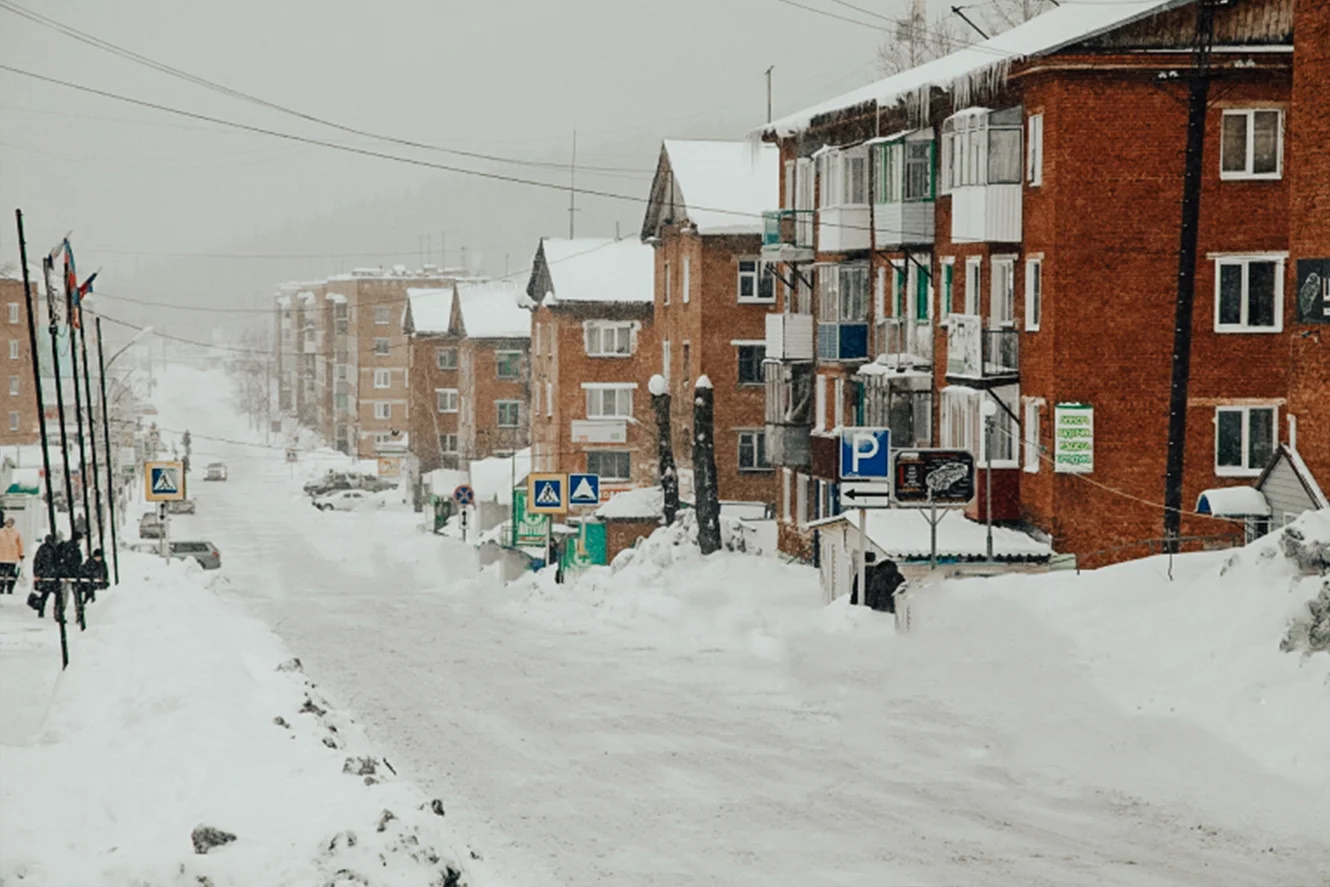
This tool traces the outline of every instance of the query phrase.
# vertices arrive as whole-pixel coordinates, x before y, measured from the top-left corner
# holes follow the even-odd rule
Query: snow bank
[[[594,512],[596,517],[604,519],[642,519],[659,518],[663,515],[664,495],[661,487],[655,486],[624,491],[615,494]]]
[[[0,765],[0,882],[45,885],[99,884],[214,885],[409,884],[473,884],[443,818],[443,807],[396,777],[389,762],[374,755],[361,729],[321,694],[271,631],[213,594],[195,564],[163,564],[145,556],[126,555],[122,560],[123,585],[104,594],[89,612],[89,630],[72,637],[71,668],[60,676],[36,744],[6,747]],[[234,841],[199,854],[195,840],[203,826],[236,836]]]

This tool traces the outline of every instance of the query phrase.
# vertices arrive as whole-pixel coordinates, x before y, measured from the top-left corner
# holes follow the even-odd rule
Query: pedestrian
[[[23,541],[13,518],[7,518],[0,532],[0,594],[13,594],[18,579],[21,563],[24,557]]]
[[[59,548],[60,544],[55,534],[48,534],[34,555],[33,572],[33,592],[29,598],[29,604],[37,611],[39,618],[43,618],[47,599],[58,590],[59,584],[57,566]],[[57,605],[56,615],[59,619],[60,609]]]
[[[850,604],[854,606],[859,604],[859,576],[856,564],[852,564],[853,575]],[[871,576],[876,559],[876,552],[869,551],[864,553],[866,584],[871,591],[871,582],[866,580]]]
[[[81,532],[75,531],[68,540],[60,544],[56,554],[56,574],[59,580],[67,580],[73,585],[75,594],[81,596],[80,600],[84,599],[82,586],[83,566],[83,560],[81,548],[82,536]]]
[[[895,613],[895,593],[905,581],[896,563],[889,558],[874,567],[867,581],[869,605],[876,610],[891,613]]]
[[[82,574],[87,602],[96,602],[96,592],[105,589],[108,585],[107,567],[102,549],[98,548],[94,550],[91,556],[83,565]]]

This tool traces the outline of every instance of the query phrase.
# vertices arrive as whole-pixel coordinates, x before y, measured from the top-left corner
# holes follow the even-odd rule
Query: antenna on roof
[[[767,104],[767,123],[770,124],[773,118],[772,107],[773,107],[772,98],[772,73],[774,69],[774,64],[765,71],[766,82]]]
[[[577,141],[576,131],[574,129],[572,137],[572,150],[570,166],[569,225],[569,240],[575,239],[575,228],[574,219],[576,210],[575,201],[575,176]]]

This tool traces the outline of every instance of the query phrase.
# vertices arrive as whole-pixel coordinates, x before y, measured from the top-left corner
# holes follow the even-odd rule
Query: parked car
[[[193,558],[206,570],[219,569],[221,565],[220,552],[212,543],[204,541],[178,541],[169,543],[171,558],[182,560]],[[130,550],[160,556],[161,552],[160,543],[139,543],[128,546]]]
[[[226,481],[228,478],[227,466],[221,462],[214,462],[207,465],[205,471],[205,481]]]
[[[168,513],[173,514],[196,514],[196,504],[194,500],[189,499],[168,501],[166,505]]]
[[[355,486],[348,475],[331,471],[319,480],[309,482],[303,486],[304,492],[312,497],[323,496],[335,491],[351,489]]]
[[[321,511],[337,510],[342,511],[352,511],[368,505],[376,507],[382,507],[383,501],[367,491],[358,489],[336,491],[324,496],[315,497],[312,504]]]
[[[143,514],[139,526],[139,534],[141,538],[148,539],[162,539],[165,533],[165,525],[162,519],[154,512],[148,512]]]
[[[398,484],[375,476],[370,476],[366,475],[360,487],[370,492],[381,492],[396,488]]]

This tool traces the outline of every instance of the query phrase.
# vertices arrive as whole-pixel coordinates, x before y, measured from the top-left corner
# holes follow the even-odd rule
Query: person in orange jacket
[[[0,594],[13,594],[18,579],[21,563],[24,557],[23,541],[13,518],[8,518],[0,530]]]

